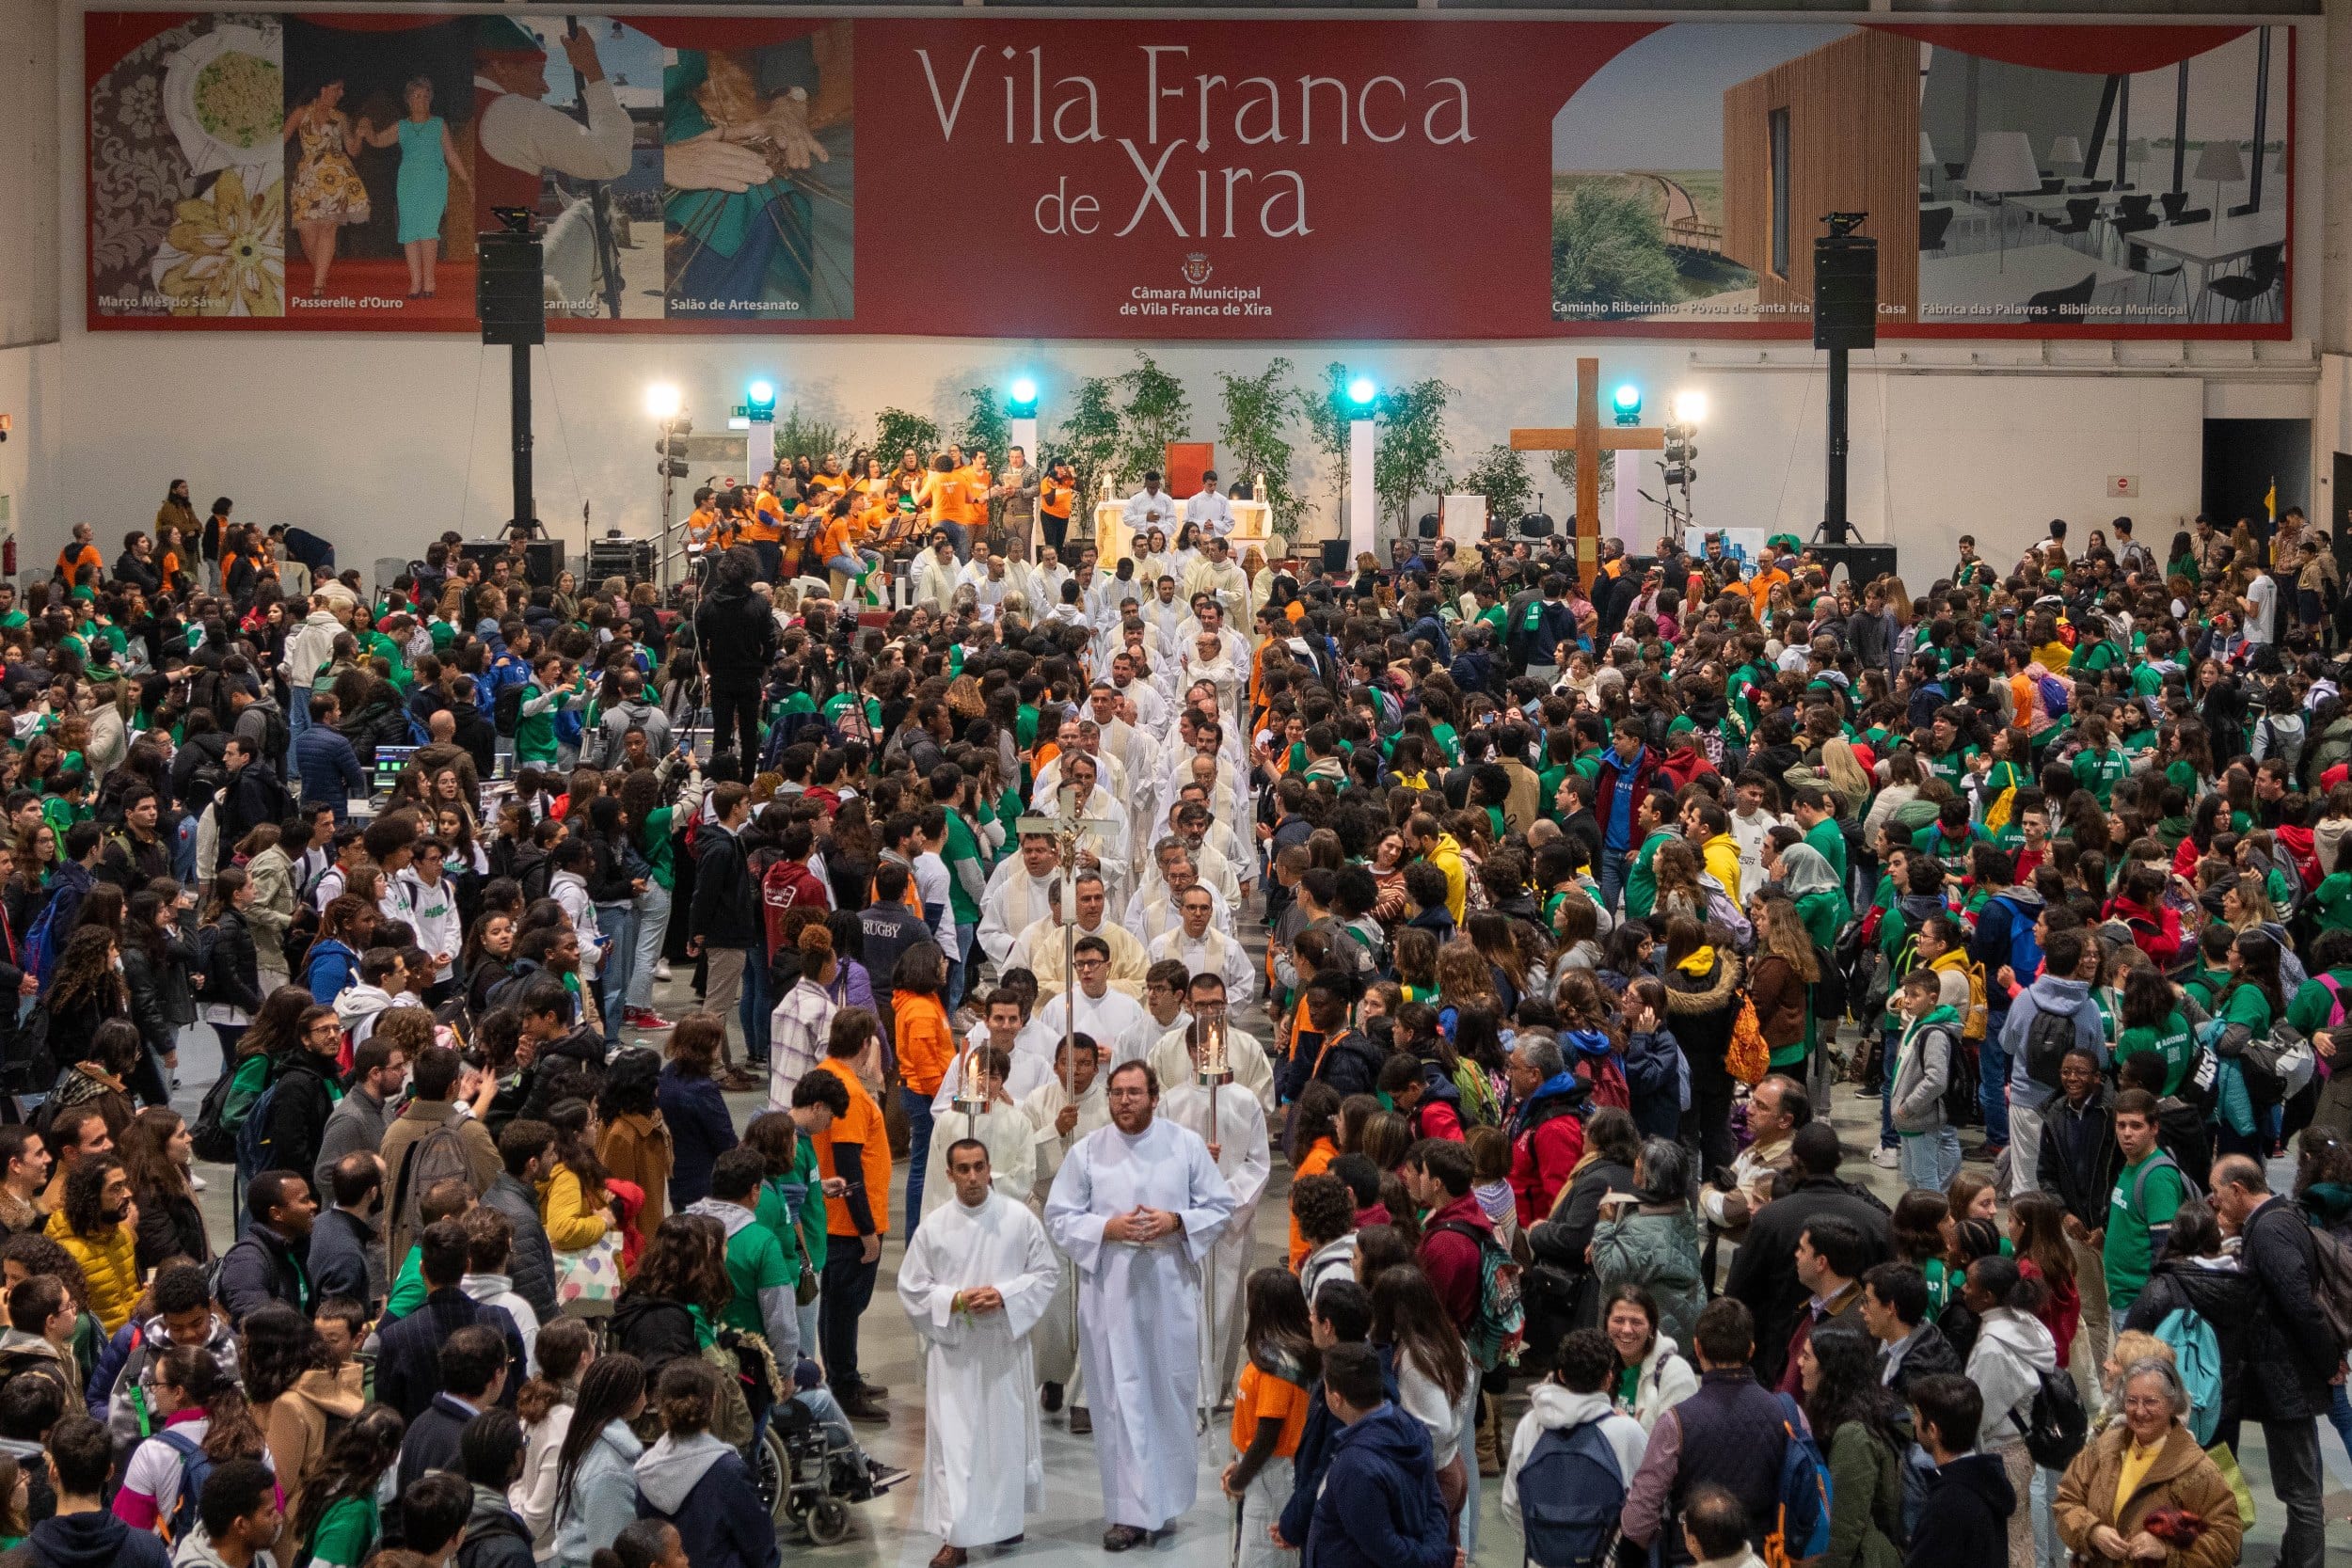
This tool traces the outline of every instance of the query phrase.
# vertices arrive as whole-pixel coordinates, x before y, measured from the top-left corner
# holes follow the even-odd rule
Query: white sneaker
[[[207,1190],[208,1184],[203,1177],[199,1174],[191,1172],[189,1178],[190,1185],[193,1191],[201,1192]]]
[[[1898,1167],[1899,1164],[1899,1153],[1898,1149],[1882,1147],[1872,1150],[1869,1156],[1870,1163],[1877,1167],[1890,1169]]]
[[[654,969],[654,976],[657,981],[667,982],[673,978],[671,967],[667,959],[658,959]]]

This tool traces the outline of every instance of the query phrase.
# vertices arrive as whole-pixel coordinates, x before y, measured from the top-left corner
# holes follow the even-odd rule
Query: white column
[[[1354,557],[1367,553],[1375,554],[1377,506],[1374,482],[1375,422],[1369,418],[1352,420],[1349,435],[1349,526],[1350,552],[1349,572],[1354,571]]]
[[[1629,554],[1644,552],[1645,545],[1642,536],[1642,503],[1639,492],[1643,452],[1622,449],[1612,451],[1613,493],[1613,528],[1615,535]]]
[[[746,472],[741,478],[746,486],[756,489],[761,476],[774,467],[774,423],[772,418],[765,420],[754,419],[747,429]]]

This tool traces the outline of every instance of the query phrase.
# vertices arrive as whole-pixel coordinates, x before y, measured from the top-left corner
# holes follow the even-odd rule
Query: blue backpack
[[[184,1540],[198,1526],[199,1498],[215,1462],[198,1442],[180,1430],[167,1428],[155,1437],[178,1455],[181,1466],[181,1485],[166,1526],[168,1540],[175,1543]]]
[[[261,1172],[277,1168],[275,1140],[270,1132],[274,1110],[274,1101],[285,1080],[276,1077],[251,1103],[236,1135],[235,1164],[238,1184],[241,1189]]]
[[[2034,934],[2034,926],[2040,911],[2026,910],[2014,901],[2004,897],[1991,901],[2005,907],[2010,912],[2009,954],[2007,962],[2022,984],[2028,984],[2042,963],[2042,952]]]
[[[1777,1395],[1786,1439],[1779,1473],[1774,1519],[1764,1544],[1763,1559],[1770,1568],[1787,1568],[1798,1561],[1823,1554],[1829,1546],[1831,1479],[1826,1460],[1804,1422],[1795,1401],[1788,1394]]]
[[[1629,1483],[1597,1419],[1568,1429],[1549,1429],[1539,1437],[1518,1475],[1518,1487],[1525,1540],[1524,1561],[1539,1568],[1595,1568],[1611,1561],[1619,1534],[1619,1519]]]
[[[2217,1427],[2223,1394],[2221,1352],[2213,1327],[2200,1313],[2188,1307],[2175,1307],[2155,1326],[2154,1335],[2174,1350],[2177,1371],[2192,1402],[2187,1426],[2201,1447],[2210,1446]]]
[[[41,987],[45,989],[54,975],[55,968],[70,932],[72,920],[58,918],[63,888],[53,890],[26,935],[24,945],[28,970],[35,974]]]

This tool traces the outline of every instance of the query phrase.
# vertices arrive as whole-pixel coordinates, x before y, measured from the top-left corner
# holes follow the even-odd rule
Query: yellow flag
[[[2265,507],[2268,517],[2275,524],[2277,517],[2276,496],[2276,482],[2274,477],[2265,495]]]

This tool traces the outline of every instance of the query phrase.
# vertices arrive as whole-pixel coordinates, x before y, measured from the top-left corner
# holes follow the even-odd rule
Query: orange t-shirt
[[[956,1044],[942,1000],[936,994],[902,991],[893,991],[894,1036],[901,1080],[908,1088],[928,1098],[936,1094],[956,1053]]]
[[[892,1159],[881,1107],[847,1063],[829,1057],[811,1070],[831,1072],[844,1082],[851,1102],[848,1116],[836,1118],[826,1132],[812,1135],[820,1174],[828,1178],[835,1174],[833,1148],[835,1141],[861,1146],[861,1179],[877,1234],[887,1234]],[[827,1196],[827,1235],[835,1238],[855,1238],[858,1233],[845,1196]]]
[[[1039,506],[1041,511],[1046,515],[1066,519],[1071,514],[1075,486],[1061,483],[1050,477],[1041,481]]]
[[[1254,1440],[1259,1421],[1276,1418],[1282,1423],[1274,1452],[1277,1457],[1295,1457],[1301,1437],[1311,1397],[1306,1387],[1265,1373],[1253,1363],[1245,1366],[1239,1376],[1230,1436],[1235,1449],[1246,1451]]]
[[[851,531],[850,519],[840,516],[828,516],[813,546],[813,557],[819,562],[850,554]]]
[[[1329,1138],[1319,1138],[1300,1161],[1294,1173],[1293,1185],[1305,1177],[1326,1174],[1339,1152]],[[1289,1267],[1295,1273],[1311,1249],[1299,1229],[1295,1215],[1290,1218],[1289,1251]]]

